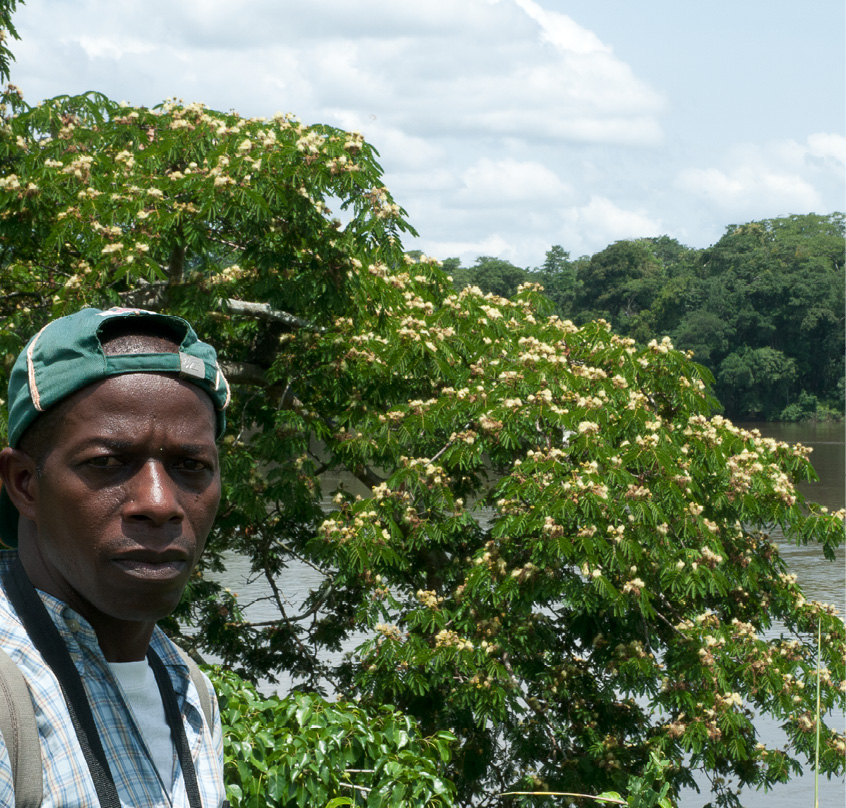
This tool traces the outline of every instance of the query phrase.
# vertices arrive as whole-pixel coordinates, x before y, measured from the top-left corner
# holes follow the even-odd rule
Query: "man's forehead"
[[[174,373],[143,372],[117,375],[96,382],[77,391],[68,398],[69,408],[66,412],[81,406],[81,410],[95,417],[101,412],[111,418],[120,413],[162,415],[171,421],[182,422],[202,412],[201,424],[208,423],[214,434],[216,417],[213,400],[205,391]]]
[[[62,407],[63,415],[56,423],[52,438],[55,448],[74,451],[95,446],[106,448],[120,444],[127,450],[145,448],[152,451],[175,451],[179,447],[204,447],[205,451],[216,451],[216,415],[212,401],[203,391],[173,375],[159,374],[127,374],[98,382],[73,394]]]

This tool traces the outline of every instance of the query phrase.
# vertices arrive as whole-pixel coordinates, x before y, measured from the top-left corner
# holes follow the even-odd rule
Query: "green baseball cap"
[[[199,387],[211,397],[217,416],[217,438],[221,436],[225,428],[225,411],[230,399],[230,390],[221,370],[213,347],[201,341],[189,323],[180,317],[133,308],[114,308],[106,310],[86,308],[74,314],[51,321],[34,336],[17,358],[10,376],[8,390],[8,445],[15,448],[26,429],[41,413],[76,391],[112,376],[141,372],[174,373],[184,380]],[[178,352],[105,354],[100,339],[102,327],[117,320],[144,319],[145,333],[156,333],[173,338],[178,344]],[[0,489],[0,540],[10,547],[17,546],[18,513],[4,489]]]

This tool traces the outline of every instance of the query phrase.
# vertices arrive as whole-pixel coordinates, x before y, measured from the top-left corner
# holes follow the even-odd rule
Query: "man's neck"
[[[99,627],[92,622],[101,649],[107,662],[129,662],[145,660],[155,623],[146,623],[122,621],[113,621],[120,624],[107,629],[103,626]]]

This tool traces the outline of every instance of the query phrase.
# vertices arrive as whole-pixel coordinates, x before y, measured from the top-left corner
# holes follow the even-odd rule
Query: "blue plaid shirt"
[[[163,786],[126,698],[103,655],[92,627],[79,614],[53,596],[38,592],[66,644],[82,679],[122,805],[128,808],[189,808],[183,777],[175,749],[173,756],[173,787],[170,792]],[[99,804],[95,788],[76,736],[58,681],[33,645],[0,586],[0,644],[22,670],[30,690],[40,736],[44,791],[43,808],[90,808]],[[167,668],[176,692],[195,766],[203,808],[220,808],[224,801],[222,733],[217,703],[211,684],[205,680],[212,699],[214,718],[212,728],[206,726],[196,689],[189,676],[188,669],[168,638],[156,627],[150,643]],[[0,807],[13,808],[15,804],[11,768],[6,745],[0,736]],[[0,551],[0,573],[15,558],[16,552]]]

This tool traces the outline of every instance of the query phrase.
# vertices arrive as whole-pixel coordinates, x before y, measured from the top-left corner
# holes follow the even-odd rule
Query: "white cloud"
[[[425,247],[424,252],[432,256],[442,259],[449,257],[460,257],[465,265],[472,264],[475,258],[479,256],[492,256],[512,260],[516,255],[510,240],[497,234],[492,234],[478,240],[452,241],[423,240]]]
[[[821,204],[820,196],[813,186],[799,176],[784,173],[759,171],[752,167],[745,166],[736,168],[728,173],[715,169],[701,170],[693,169],[682,172],[679,185],[682,189],[706,198],[727,211],[738,214],[764,206],[773,210],[814,210]]]
[[[560,202],[562,198],[570,195],[571,189],[563,183],[553,171],[538,162],[520,161],[514,159],[494,160],[484,157],[462,172],[463,187],[457,197],[464,203],[472,203],[473,207],[506,206],[524,202],[537,203],[553,200]]]
[[[820,159],[825,163],[831,165],[834,170],[842,172],[846,165],[846,136],[834,133],[816,133],[809,136],[807,140],[807,155],[809,160]]]
[[[90,59],[105,59],[118,60],[125,55],[145,54],[153,51],[157,48],[154,43],[129,37],[109,37],[101,36],[97,37],[81,36],[77,40],[86,56]]]
[[[655,236],[665,233],[662,223],[641,209],[627,209],[602,196],[591,196],[584,204],[570,207],[557,206],[546,213],[542,222],[535,221],[537,215],[518,206],[503,209],[499,215],[492,216],[486,211],[481,216],[487,221],[493,221],[488,234],[475,240],[451,240],[447,238],[427,238],[425,232],[416,246],[429,254],[442,258],[453,256],[460,257],[464,265],[470,265],[480,254],[506,259],[520,266],[534,267],[542,263],[543,257],[553,244],[560,244],[575,257],[593,253],[618,240]],[[508,218],[518,227],[508,230]]]
[[[562,211],[563,228],[566,239],[562,242],[575,255],[591,253],[617,240],[656,236],[662,233],[662,224],[642,210],[628,210],[619,206],[610,199],[599,196],[592,196],[587,204]]]
[[[430,0],[426,3],[397,3],[392,0],[319,0],[306,4],[283,0],[241,0],[235,8],[221,0],[121,0],[81,0],[75,4],[47,0],[23,6],[16,18],[23,40],[13,77],[31,101],[51,95],[97,89],[112,97],[150,106],[172,96],[254,116],[291,111],[306,123],[318,121],[360,131],[379,151],[387,184],[427,243],[442,245],[443,254],[496,254],[521,263],[537,262],[556,237],[542,235],[558,227],[561,208],[572,200],[577,179],[570,173],[564,181],[556,155],[588,145],[641,147],[662,141],[663,97],[644,82],[596,34],[534,0]],[[571,153],[567,157],[571,167],[579,160]]]
[[[678,184],[682,189],[692,193],[711,198],[718,202],[737,198],[747,190],[742,177],[730,177],[725,173],[717,169],[686,169],[679,176]]]
[[[385,175],[387,186],[394,192],[398,187],[408,191],[398,198],[405,206],[409,199],[419,199],[423,197],[432,200],[430,206],[434,215],[438,212],[433,209],[442,207],[445,199],[458,190],[460,186],[460,181],[453,172],[443,168],[433,167],[431,169],[411,172],[390,172]]]
[[[304,120],[323,120],[327,109],[344,116],[371,114],[404,131],[430,137],[452,129],[463,134],[558,138],[582,142],[654,142],[662,136],[658,119],[664,101],[592,34],[562,14],[546,11],[528,0],[494,3],[483,0],[437,0],[426,5],[379,0],[351,4],[344,0],[324,0],[306,5],[290,1],[243,0],[234,11],[230,4],[195,0],[174,4],[160,0],[124,0],[119,5],[97,0],[72,5],[48,0],[22,9],[19,23],[24,41],[41,46],[29,52],[19,83],[47,96],[67,91],[68,74],[99,72],[101,91],[147,105],[174,94],[226,109],[234,107],[247,114],[267,114],[269,106],[296,110]],[[49,30],[58,35],[51,43],[45,33]],[[113,64],[91,65],[101,59]]]
[[[113,98],[151,106],[171,96],[253,116],[289,111],[306,123],[322,122],[360,131],[379,152],[386,183],[422,237],[406,243],[440,255],[498,255],[521,265],[539,265],[546,249],[556,242],[575,255],[597,251],[616,239],[667,232],[700,247],[731,222],[814,209],[824,213],[843,206],[846,139],[821,122],[811,136],[799,125],[794,139],[737,147],[724,155],[714,153],[736,120],[727,121],[728,109],[746,109],[743,75],[729,87],[719,87],[720,107],[708,106],[706,79],[688,75],[696,59],[672,61],[684,77],[684,93],[668,98],[631,66],[639,63],[669,87],[683,86],[654,67],[674,52],[667,37],[655,37],[655,29],[597,22],[595,31],[579,23],[586,4],[563,4],[548,0],[429,0],[417,3],[388,0],[313,0],[307,4],[286,0],[120,0],[40,0],[22,5],[14,16],[22,41],[14,43],[13,79],[31,103],[52,95],[98,90]],[[655,22],[660,3],[646,1],[637,11],[638,19]],[[712,40],[702,37],[693,56],[711,58]],[[792,124],[797,117],[786,104],[769,107]],[[690,31],[683,48],[695,49],[698,32]],[[756,116],[749,121],[750,140],[754,138]]]
[[[774,216],[797,211],[825,211],[843,202],[834,198],[837,186],[841,186],[846,155],[846,137],[831,133],[811,134],[803,144],[794,140],[773,141],[763,145],[749,144],[735,147],[727,156],[722,167],[689,168],[679,172],[675,184],[680,190],[697,197],[736,219]]]
[[[514,0],[515,4],[540,25],[543,39],[561,50],[584,54],[597,52],[609,54],[612,50],[607,46],[593,33],[576,24],[571,18],[563,14],[543,9],[540,5],[532,0]]]

